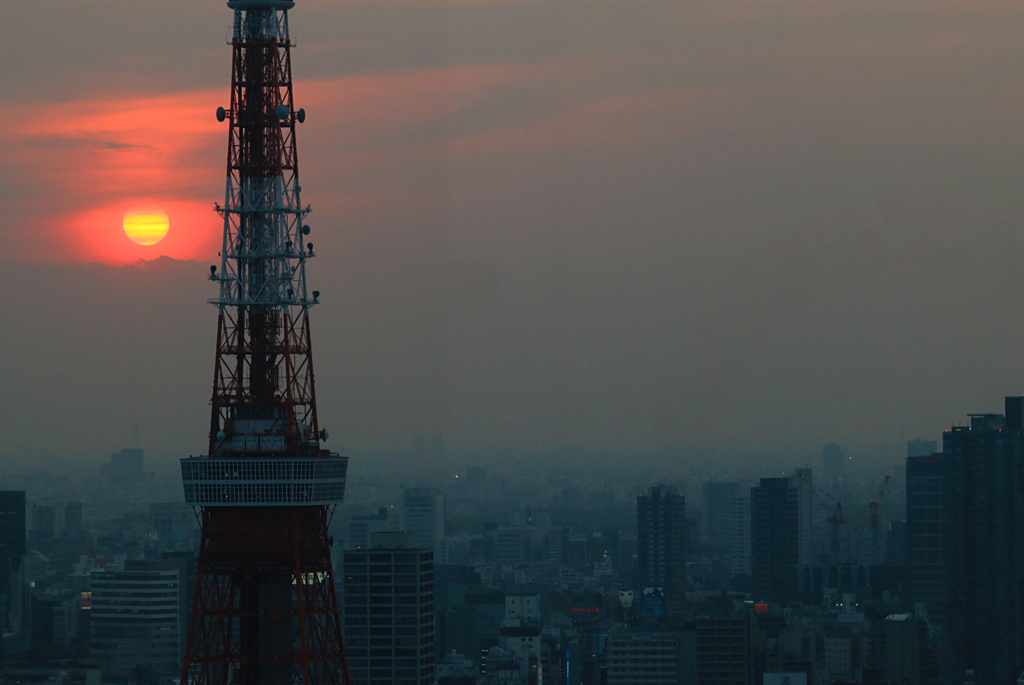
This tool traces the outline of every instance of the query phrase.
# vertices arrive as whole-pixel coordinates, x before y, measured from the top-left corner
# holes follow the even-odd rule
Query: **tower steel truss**
[[[288,12],[295,4],[289,0],[231,0],[227,5],[234,11],[231,107],[217,110],[217,118],[230,124],[225,205],[217,207],[224,225],[220,270],[212,266],[210,278],[219,283],[217,341],[208,455],[181,459],[185,499],[201,512],[202,536],[192,614],[182,674],[182,685],[349,685],[327,530],[332,513],[343,496],[348,460],[321,447],[326,437],[317,417],[308,309],[317,302],[318,292],[307,292],[305,265],[313,256],[313,244],[304,242],[311,229],[303,223],[310,210],[301,204],[295,131],[306,115],[293,102]]]

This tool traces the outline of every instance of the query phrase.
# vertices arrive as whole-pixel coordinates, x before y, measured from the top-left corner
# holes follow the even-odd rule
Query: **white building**
[[[180,640],[183,617],[180,608],[180,578],[178,569],[93,571],[92,577],[90,658],[100,661],[113,672],[129,672],[136,666],[151,666],[156,673],[171,672],[180,664]]]

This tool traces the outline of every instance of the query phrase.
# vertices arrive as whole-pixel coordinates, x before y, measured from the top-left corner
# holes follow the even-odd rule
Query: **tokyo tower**
[[[327,529],[335,507],[343,498],[348,460],[321,447],[328,434],[318,426],[308,311],[320,294],[307,291],[305,267],[314,254],[305,219],[311,209],[301,205],[295,130],[306,114],[293,103],[288,12],[295,4],[288,0],[232,0],[226,4],[234,11],[230,109],[218,108],[216,118],[229,124],[225,204],[216,208],[224,220],[220,270],[212,265],[210,278],[219,284],[219,296],[211,301],[219,310],[208,455],[181,459],[185,500],[201,512],[202,537],[192,615],[183,663],[182,685],[345,685],[349,684]]]

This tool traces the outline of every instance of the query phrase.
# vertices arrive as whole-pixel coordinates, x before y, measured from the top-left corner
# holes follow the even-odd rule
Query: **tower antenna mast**
[[[288,12],[295,4],[289,0],[230,0],[227,4],[234,12],[230,107],[217,109],[217,119],[229,125],[225,200],[217,209],[224,221],[220,269],[211,265],[210,279],[219,284],[216,350],[207,455],[181,460],[185,500],[200,512],[202,535],[191,621],[183,663],[182,685],[349,685],[327,529],[336,506],[343,498],[348,459],[322,447],[328,432],[320,428],[316,407],[309,311],[320,295],[306,290],[306,264],[314,255],[305,219],[311,209],[301,204],[295,127],[305,120],[305,111],[294,107]]]

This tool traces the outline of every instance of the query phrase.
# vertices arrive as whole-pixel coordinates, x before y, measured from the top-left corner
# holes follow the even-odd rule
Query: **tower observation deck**
[[[227,6],[234,11],[230,108],[217,108],[217,119],[229,125],[225,204],[216,206],[223,219],[221,264],[211,267],[210,279],[219,284],[217,337],[208,454],[181,460],[185,500],[201,512],[202,537],[192,615],[183,667],[182,685],[278,685],[349,684],[331,560],[328,527],[335,505],[343,499],[348,459],[322,447],[328,432],[320,428],[317,417],[309,313],[320,293],[306,290],[306,263],[315,256],[305,220],[311,209],[301,204],[295,131],[306,115],[293,102],[288,12],[295,4],[289,0],[231,0]]]

